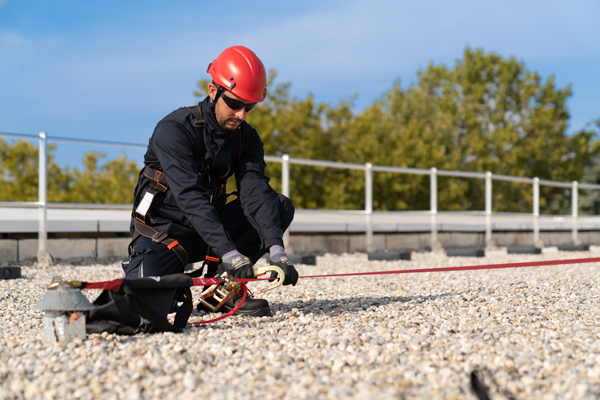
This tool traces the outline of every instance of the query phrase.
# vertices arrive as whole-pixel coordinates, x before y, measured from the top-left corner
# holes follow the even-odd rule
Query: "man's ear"
[[[214,84],[210,83],[208,85],[208,94],[212,101],[214,101],[216,94],[218,90],[216,86]]]

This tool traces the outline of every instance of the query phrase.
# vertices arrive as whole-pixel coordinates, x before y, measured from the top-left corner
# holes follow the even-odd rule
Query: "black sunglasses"
[[[223,94],[221,97],[228,107],[235,111],[237,111],[243,108],[244,108],[246,112],[250,112],[251,111],[256,107],[257,103],[245,103],[241,101],[234,99]]]

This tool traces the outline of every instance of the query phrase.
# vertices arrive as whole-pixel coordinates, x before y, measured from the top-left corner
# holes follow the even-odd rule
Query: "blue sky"
[[[155,125],[164,115],[181,106],[196,103],[193,93],[199,80],[207,77],[206,67],[225,47],[242,44],[255,51],[268,68],[278,70],[278,82],[292,82],[292,95],[304,98],[311,92],[317,101],[335,104],[356,94],[355,106],[357,112],[381,97],[399,78],[404,88],[416,81],[418,71],[427,67],[430,62],[452,66],[468,46],[508,57],[513,56],[546,79],[553,74],[560,89],[571,84],[573,95],[567,103],[571,115],[570,134],[600,117],[600,2],[593,0],[554,1],[550,0],[462,1],[347,0],[290,2],[267,0],[227,1],[182,0],[171,2],[150,0],[86,1],[0,0],[0,132],[36,134],[43,130],[54,136],[146,143]],[[58,155],[61,165],[82,157],[72,152],[93,150],[87,147],[60,143]],[[130,157],[141,159],[141,152],[127,152]],[[118,155],[121,150],[96,148]]]

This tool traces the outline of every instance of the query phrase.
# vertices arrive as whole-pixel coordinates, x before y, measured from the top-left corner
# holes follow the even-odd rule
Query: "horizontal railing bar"
[[[363,209],[296,209],[296,211],[307,212],[305,213],[310,213],[315,212],[313,213],[327,212],[339,214],[343,214],[362,215],[370,214],[369,212]]]
[[[282,157],[276,156],[265,155],[264,157],[265,161],[273,162],[277,162],[282,163],[283,161]]]
[[[29,139],[35,140],[39,140],[41,138],[37,135],[26,134],[12,133],[4,132],[0,132],[0,136]]]
[[[539,182],[540,185],[548,186],[553,187],[570,188],[568,189],[572,188],[572,183],[562,182],[547,180],[540,179]]]
[[[493,174],[492,177],[493,180],[504,181],[517,182],[524,183],[533,184],[534,181],[533,178],[528,178],[511,176],[507,175]]]
[[[404,167],[382,166],[375,166],[374,164],[373,169],[374,172],[383,172],[400,173],[420,175],[430,175],[431,170],[427,169],[417,168]]]
[[[51,136],[47,135],[46,138],[49,141],[68,142],[86,144],[97,144],[114,146],[129,147],[144,149],[148,146],[147,145],[135,143],[120,142],[99,140],[93,140],[73,138]],[[25,134],[10,133],[4,132],[0,132],[0,136],[29,139],[38,140],[41,138],[37,135]]]
[[[366,170],[366,166],[363,164],[358,164],[338,162],[317,160],[306,159],[292,158],[290,156],[289,160],[290,164],[303,165],[316,166],[332,168],[343,169]]]
[[[78,209],[102,209],[131,210],[133,206],[132,204],[112,204],[90,203],[48,203],[47,206],[48,208],[61,209],[73,208]]]
[[[112,141],[96,140],[92,140],[71,138],[50,136],[47,136],[47,140],[50,141],[68,142],[84,144],[97,144],[113,146],[120,146],[138,148],[143,149],[147,148],[147,145],[139,144],[135,143],[117,142]]]
[[[587,189],[598,190],[600,189],[600,185],[596,184],[592,184],[578,183],[578,189]]]
[[[46,207],[56,209],[116,209],[131,210],[133,205],[131,204],[111,204],[89,203],[47,203]],[[21,208],[37,208],[43,206],[43,203],[37,202],[0,202],[0,207]]]
[[[438,176],[464,177],[469,178],[478,178],[485,179],[486,175],[485,173],[475,172],[464,171],[444,170],[438,170],[437,172]]]
[[[43,206],[43,203],[37,202],[25,202],[3,201],[1,202],[0,203],[0,207],[15,208],[38,208]]]

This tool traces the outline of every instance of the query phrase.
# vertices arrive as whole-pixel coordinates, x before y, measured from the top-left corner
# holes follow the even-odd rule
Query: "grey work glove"
[[[285,275],[283,285],[291,285],[295,286],[298,280],[298,273],[293,264],[289,260],[285,253],[279,253],[270,256],[270,264],[281,268]],[[275,272],[271,272],[271,278],[275,278],[277,275]]]
[[[251,260],[236,250],[226,253],[222,258],[222,262],[217,271],[217,275],[221,275],[225,272],[227,272],[227,276],[233,277],[235,279],[245,279],[254,278],[253,266]]]

